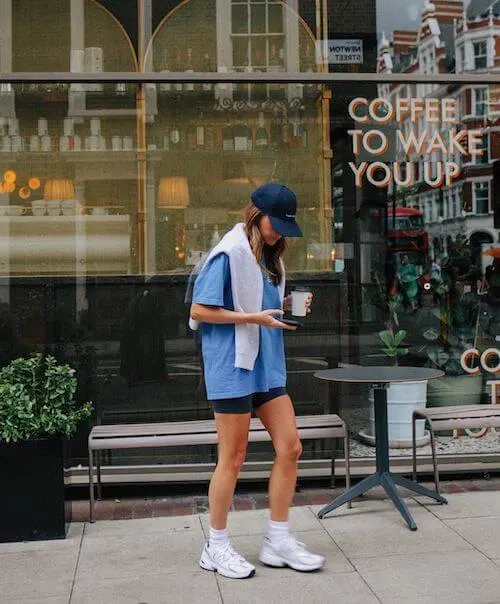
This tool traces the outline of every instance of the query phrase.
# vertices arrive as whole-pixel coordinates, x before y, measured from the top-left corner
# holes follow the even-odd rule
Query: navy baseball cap
[[[254,205],[262,212],[269,217],[273,229],[283,237],[302,237],[302,232],[296,221],[297,199],[295,193],[285,186],[277,183],[267,183],[252,192],[251,198]]]

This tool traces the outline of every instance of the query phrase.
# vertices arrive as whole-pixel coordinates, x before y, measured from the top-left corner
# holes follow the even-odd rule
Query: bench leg
[[[101,464],[102,460],[101,458],[102,452],[98,450],[97,452],[96,450],[97,480],[97,498],[99,501],[102,500],[102,491],[101,470]]]
[[[416,416],[417,415],[413,414],[412,419],[412,452],[413,470],[412,477],[414,482],[417,482],[417,469],[416,446]]]
[[[348,431],[346,426],[346,430],[344,438],[344,451],[345,467],[345,471],[346,489],[349,490],[351,486],[350,464],[349,441],[349,436]],[[352,502],[350,499],[347,503],[347,506],[350,510],[352,507]]]
[[[337,439],[335,437],[331,442],[332,449],[331,450],[331,464],[330,485],[330,489],[334,489],[336,484],[335,469],[335,455],[336,443]]]
[[[94,497],[94,475],[93,454],[92,449],[89,448],[89,519],[91,523],[95,523],[94,514],[94,508],[95,504]]]
[[[439,472],[437,462],[435,437],[432,425],[428,423],[430,433],[433,465],[434,472],[435,486],[436,491],[440,496],[440,489]]]

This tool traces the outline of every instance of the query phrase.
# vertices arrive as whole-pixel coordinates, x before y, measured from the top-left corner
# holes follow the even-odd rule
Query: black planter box
[[[15,443],[0,443],[0,483],[2,487],[0,502],[0,542],[25,541],[66,538],[67,524],[70,520],[70,509],[69,502],[65,502],[64,473],[64,438],[19,441]]]

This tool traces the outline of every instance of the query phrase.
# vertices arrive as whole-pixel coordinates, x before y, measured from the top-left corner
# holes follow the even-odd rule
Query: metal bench
[[[212,444],[217,444],[217,433],[214,419],[200,421],[150,423],[142,424],[124,424],[98,425],[93,427],[88,438],[89,460],[90,522],[94,522],[95,495],[94,490],[94,452],[96,452],[97,486],[97,495],[100,500],[102,487],[101,478],[101,463],[99,451],[148,447],[163,447]],[[333,414],[297,416],[297,427],[301,440],[327,438],[343,438],[344,444],[346,487],[350,487],[350,472],[347,424],[338,416]],[[270,436],[258,418],[251,418],[248,442],[271,441]],[[331,477],[333,482],[334,472],[334,447],[332,447]]]
[[[413,461],[413,480],[417,481],[416,435],[416,420],[424,420],[430,434],[436,492],[440,494],[439,477],[436,455],[436,448],[434,432],[448,430],[492,428],[500,427],[500,405],[492,404],[478,404],[474,405],[439,407],[418,409],[413,412],[412,431]]]

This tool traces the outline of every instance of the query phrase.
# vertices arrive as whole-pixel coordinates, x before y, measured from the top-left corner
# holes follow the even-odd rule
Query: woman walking
[[[207,395],[213,406],[218,436],[218,462],[209,486],[210,534],[201,556],[200,567],[232,578],[246,578],[254,575],[255,567],[233,549],[228,535],[227,519],[240,469],[246,457],[250,419],[252,408],[271,436],[276,455],[269,482],[270,521],[259,558],[262,563],[276,567],[288,566],[298,571],[313,571],[323,567],[324,557],[310,552],[289,533],[288,516],[296,484],[298,460],[302,450],[296,427],[294,408],[286,390],[286,373],[283,336],[283,329],[294,329],[280,321],[284,300],[285,278],[282,256],[286,248],[286,237],[301,237],[302,233],[296,221],[296,195],[285,186],[273,183],[264,185],[252,193],[252,203],[245,209],[245,221],[229,231],[210,253],[195,282],[190,325],[194,329],[202,323],[202,347]]]

